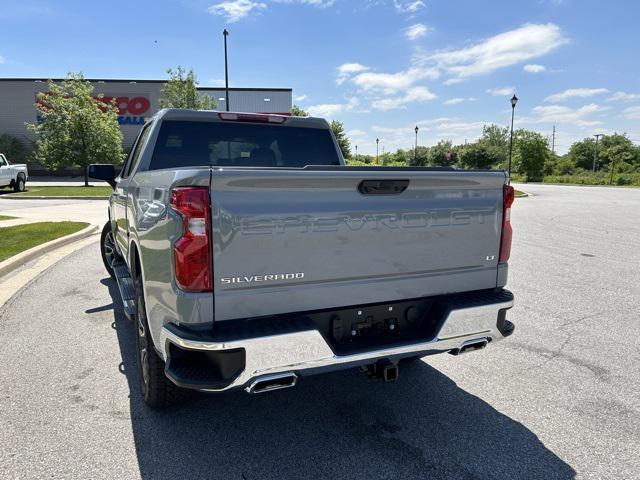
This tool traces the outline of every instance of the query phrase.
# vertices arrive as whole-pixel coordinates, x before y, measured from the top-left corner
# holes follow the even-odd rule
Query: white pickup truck
[[[0,188],[11,187],[13,188],[15,192],[22,192],[25,190],[25,186],[28,179],[28,172],[26,164],[10,164],[4,154],[0,153]]]

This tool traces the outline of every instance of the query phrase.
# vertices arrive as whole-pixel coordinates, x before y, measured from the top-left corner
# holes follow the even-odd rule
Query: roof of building
[[[159,84],[166,83],[166,80],[148,79],[106,79],[86,78],[87,81],[99,83],[146,83]],[[277,91],[288,92],[292,92],[292,88],[276,88],[256,87],[230,87],[229,90],[238,92],[241,91],[267,91],[272,92]],[[6,81],[41,82],[47,82],[49,79],[57,82],[65,79],[63,78],[38,78],[20,77],[18,78],[0,78],[0,82]],[[198,89],[203,90],[224,90],[225,86],[199,86]]]

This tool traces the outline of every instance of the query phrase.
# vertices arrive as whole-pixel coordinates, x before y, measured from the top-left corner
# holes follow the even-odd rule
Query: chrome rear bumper
[[[178,334],[176,330],[165,325],[162,329],[160,339],[160,353],[169,366],[171,344],[188,351],[207,352],[222,352],[242,349],[245,353],[244,367],[229,383],[222,385],[186,385],[178,380],[167,371],[167,375],[179,385],[204,391],[219,392],[242,387],[248,388],[263,377],[279,374],[292,373],[300,377],[311,374],[369,364],[379,360],[394,360],[419,354],[429,354],[461,351],[464,346],[484,339],[488,342],[499,341],[512,332],[513,325],[505,321],[505,311],[513,306],[513,296],[505,290],[506,295],[498,296],[494,302],[482,305],[461,306],[451,310],[436,336],[431,340],[348,355],[336,355],[319,331],[315,329],[263,336],[222,341],[215,341],[187,338]],[[505,323],[510,325],[511,330],[505,331]]]

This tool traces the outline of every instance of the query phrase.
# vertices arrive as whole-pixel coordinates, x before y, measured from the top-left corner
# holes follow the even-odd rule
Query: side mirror
[[[115,180],[116,176],[115,167],[111,164],[93,164],[89,166],[88,172],[88,176],[92,178],[105,181],[114,189],[115,189],[116,184]]]

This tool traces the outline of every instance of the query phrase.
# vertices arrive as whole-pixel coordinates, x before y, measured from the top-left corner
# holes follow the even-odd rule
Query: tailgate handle
[[[364,195],[389,195],[400,194],[408,188],[409,180],[386,180],[362,180],[358,186],[358,191]]]

